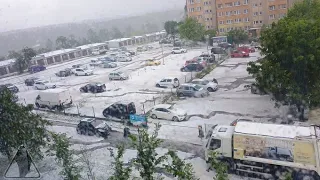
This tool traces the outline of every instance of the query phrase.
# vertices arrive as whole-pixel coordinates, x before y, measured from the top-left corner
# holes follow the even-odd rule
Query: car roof
[[[92,118],[83,118],[85,119],[81,119],[80,122],[92,122],[96,120]]]
[[[189,83],[184,83],[179,86],[197,86],[195,84]]]
[[[156,105],[152,108],[163,108],[167,109],[171,107],[173,105],[169,104],[160,104]]]
[[[200,79],[194,79],[191,81],[206,81],[208,80]]]

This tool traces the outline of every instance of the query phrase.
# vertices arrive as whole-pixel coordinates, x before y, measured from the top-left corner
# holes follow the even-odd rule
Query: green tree
[[[314,0],[306,1],[306,0],[301,3],[298,3],[289,11],[288,16],[275,23],[269,28],[265,30],[260,39],[262,48],[261,49],[261,53],[265,56],[263,61],[259,63],[250,62],[248,69],[247,67],[248,72],[254,76],[258,85],[271,93],[276,101],[287,102],[299,106],[303,104],[311,106],[317,106],[320,102],[320,91],[317,90],[320,86],[320,63],[317,59],[320,55],[319,47],[320,39],[319,31],[320,27],[320,19],[318,18],[320,14],[320,4],[319,0]]]
[[[112,38],[116,39],[119,38],[123,38],[123,33],[116,27],[112,27]]]
[[[75,47],[80,46],[80,44],[77,39],[76,39],[74,35],[69,35],[68,42],[68,43],[71,47]]]
[[[25,47],[25,48],[20,51],[22,52],[19,52],[11,51],[9,56],[14,58],[16,59],[15,63],[15,67],[16,67],[19,73],[23,73],[25,69],[27,69],[30,64],[30,60],[34,57],[36,56],[36,51],[34,49],[27,47]]]
[[[211,166],[215,169],[216,174],[214,178],[216,180],[228,180],[227,167],[227,165],[225,163],[218,160],[217,159],[217,154],[216,152],[212,152],[210,155],[209,162]]]
[[[114,158],[115,162],[114,171],[113,175],[108,179],[112,180],[126,180],[130,179],[130,174],[132,170],[130,166],[129,167],[125,167],[123,160],[122,161],[123,155],[125,150],[123,145],[121,145],[117,147],[118,151],[116,156],[114,156],[113,152],[111,153]]]
[[[238,29],[234,29],[236,30],[232,30],[227,33],[228,42],[231,43],[239,44],[240,43],[246,43],[244,42],[248,41],[248,33],[246,31]]]
[[[36,54],[42,54],[48,52],[52,51],[51,50],[46,48],[38,48],[40,49],[36,50]]]
[[[191,164],[184,161],[180,159],[174,151],[170,151],[166,154],[170,157],[172,161],[172,163],[168,163],[168,165],[164,165],[164,166],[167,171],[168,172],[173,175],[173,176],[178,178],[178,180],[192,180],[196,179],[193,172],[193,168]]]
[[[63,169],[60,173],[63,177],[66,180],[78,180],[81,178],[80,173],[80,169],[76,164],[75,160],[74,160],[72,152],[70,149],[70,144],[69,140],[66,136],[65,134],[59,134],[51,133],[51,135],[53,142],[50,148],[55,154],[57,162],[61,164]]]
[[[93,29],[89,29],[87,32],[87,36],[88,40],[92,43],[95,43],[100,42],[100,39],[98,35]]]
[[[13,59],[19,57],[17,56],[21,56],[21,54],[19,52],[12,50],[8,52],[8,57],[7,55],[8,59]]]
[[[59,36],[56,40],[56,49],[64,49],[71,48],[71,45],[70,45],[67,37],[63,36]]]
[[[45,48],[51,51],[52,50],[54,49],[54,45],[51,39],[47,39],[46,43]]]
[[[133,31],[134,31],[131,25],[128,25],[125,30],[125,34],[128,38],[129,37],[133,35]]]
[[[14,96],[9,90],[3,90],[0,94],[0,124],[1,122],[0,131],[0,152],[5,155],[10,159],[14,150],[18,149],[22,144],[28,149],[34,159],[41,159],[43,156],[41,149],[47,145],[47,135],[46,126],[50,125],[50,123],[42,118],[38,115],[32,113],[33,106],[31,105],[26,106],[13,102]]]
[[[166,21],[164,25],[164,29],[166,30],[167,34],[173,35],[173,36],[177,34],[178,32],[178,22],[176,21]]]
[[[102,41],[106,41],[110,39],[110,34],[108,30],[106,29],[100,29],[98,35],[100,40],[101,38]]]
[[[181,38],[185,38],[189,40],[196,41],[198,41],[202,39],[204,35],[205,31],[205,29],[203,25],[198,22],[193,18],[188,17],[184,22],[179,25],[179,33],[181,37]]]

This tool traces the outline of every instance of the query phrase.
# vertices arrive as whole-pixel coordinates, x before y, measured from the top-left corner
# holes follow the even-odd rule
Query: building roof
[[[7,66],[15,62],[15,59],[10,59],[6,60],[0,61],[0,67]]]
[[[106,42],[122,42],[127,40],[131,40],[131,38],[122,38],[118,39],[113,39]]]
[[[89,44],[76,47],[77,48],[83,49],[87,49],[99,46],[104,45],[106,45],[106,43],[92,43],[94,44]]]
[[[247,122],[242,121],[238,122],[235,128],[235,133],[244,134],[256,135],[261,136],[266,136],[284,138],[288,138],[292,139],[298,137],[310,137],[315,135],[315,131],[314,127],[310,126],[309,127],[299,126],[290,125],[276,124],[268,124],[252,122]]]
[[[71,52],[77,50],[75,49],[61,49],[63,50],[58,50],[45,53],[37,55],[36,57],[42,56],[43,57],[44,55],[45,59],[47,57],[56,56],[54,55],[59,55]]]

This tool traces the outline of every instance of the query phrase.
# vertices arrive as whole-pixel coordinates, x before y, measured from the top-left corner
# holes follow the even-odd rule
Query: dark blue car
[[[46,68],[46,67],[42,65],[33,65],[35,66],[30,66],[28,70],[28,72],[33,73],[39,72],[47,69]]]

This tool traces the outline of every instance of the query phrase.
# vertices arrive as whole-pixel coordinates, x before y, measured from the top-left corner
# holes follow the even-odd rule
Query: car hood
[[[187,113],[187,112],[181,109],[176,109],[175,107],[172,111],[171,109],[172,112],[178,115],[186,115]]]
[[[217,85],[217,84],[213,82],[210,82],[206,85],[212,87],[216,87]]]
[[[99,124],[94,128],[98,129],[106,129],[107,125],[107,124],[108,123],[104,122],[100,124]]]

